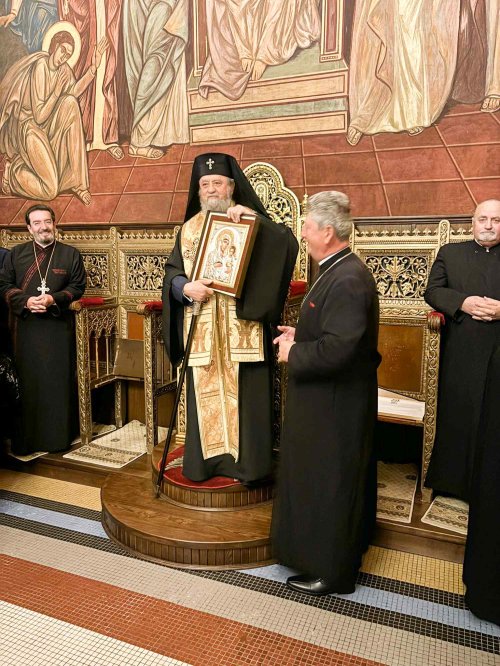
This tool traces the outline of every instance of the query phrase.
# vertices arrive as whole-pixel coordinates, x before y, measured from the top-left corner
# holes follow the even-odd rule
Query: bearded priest
[[[25,220],[32,240],[14,247],[6,259],[0,274],[0,296],[6,300],[12,315],[15,361],[20,383],[22,421],[19,436],[14,443],[12,450],[18,456],[42,451],[53,452],[67,450],[78,431],[74,318],[68,307],[72,301],[82,297],[86,284],[86,274],[81,254],[76,248],[58,241],[55,235],[56,223],[54,210],[43,204],[35,204],[26,211]]]

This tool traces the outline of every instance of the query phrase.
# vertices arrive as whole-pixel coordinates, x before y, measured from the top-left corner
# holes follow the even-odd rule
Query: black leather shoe
[[[354,585],[348,588],[339,589],[331,585],[323,578],[316,578],[304,575],[298,575],[287,578],[286,586],[295,591],[311,595],[312,596],[322,596],[334,593],[344,594],[348,594],[355,591],[355,587]]]

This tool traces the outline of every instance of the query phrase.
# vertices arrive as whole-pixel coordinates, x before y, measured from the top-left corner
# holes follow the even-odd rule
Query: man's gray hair
[[[339,241],[343,241],[348,240],[352,229],[352,218],[350,212],[350,201],[347,195],[341,192],[335,191],[324,191],[313,195],[308,199],[306,207],[306,212],[317,223],[319,228],[323,228],[326,226],[332,226]]]

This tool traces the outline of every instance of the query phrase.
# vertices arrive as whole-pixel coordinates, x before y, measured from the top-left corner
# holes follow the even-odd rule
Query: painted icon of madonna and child
[[[217,291],[238,297],[241,292],[257,229],[257,220],[255,216],[245,214],[238,223],[234,223],[224,214],[211,212],[207,217],[200,241],[200,248],[195,264],[194,279],[204,278],[212,281],[212,287]]]

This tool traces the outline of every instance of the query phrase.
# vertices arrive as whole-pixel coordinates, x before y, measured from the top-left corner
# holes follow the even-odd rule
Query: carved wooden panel
[[[278,223],[284,223],[291,229],[297,238],[301,238],[302,215],[299,201],[296,195],[284,185],[283,179],[279,171],[270,164],[263,162],[256,162],[249,166],[243,171],[262,202],[272,220]],[[309,262],[305,243],[301,242],[294,272],[293,279],[307,281],[309,270]]]
[[[433,261],[433,257],[431,251],[404,253],[385,250],[380,253],[361,251],[360,256],[364,261],[374,277],[379,295],[384,298],[422,299],[424,294],[431,266]]]
[[[87,293],[90,291],[107,295],[111,295],[110,267],[109,262],[109,255],[105,252],[82,252],[82,256],[87,274]]]

